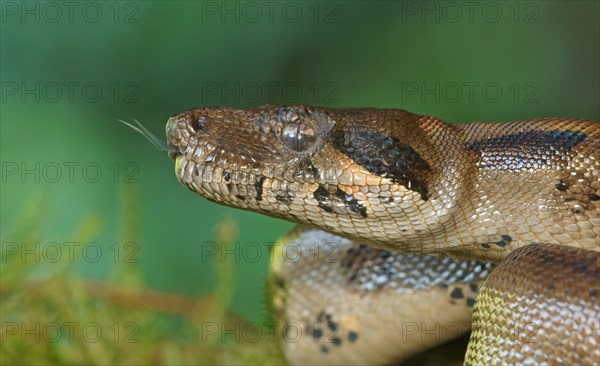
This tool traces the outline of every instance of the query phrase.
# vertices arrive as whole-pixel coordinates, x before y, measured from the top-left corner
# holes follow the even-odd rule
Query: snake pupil
[[[313,144],[316,140],[314,129],[310,126],[305,123],[288,123],[283,129],[281,134],[283,142],[288,146],[294,150],[300,152],[308,150]]]

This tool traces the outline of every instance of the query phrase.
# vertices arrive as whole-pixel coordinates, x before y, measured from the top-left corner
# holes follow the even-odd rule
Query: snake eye
[[[288,123],[283,129],[281,133],[281,137],[284,143],[289,147],[298,152],[307,151],[316,141],[316,135],[313,127],[305,123]]]

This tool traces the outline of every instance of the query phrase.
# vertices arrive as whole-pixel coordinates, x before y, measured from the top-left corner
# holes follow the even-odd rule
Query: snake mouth
[[[168,155],[171,160],[175,161],[177,157],[181,155],[179,148],[169,143],[168,142],[167,147]]]

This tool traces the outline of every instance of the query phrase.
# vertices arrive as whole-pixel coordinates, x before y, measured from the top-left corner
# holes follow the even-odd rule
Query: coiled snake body
[[[271,302],[283,334],[281,346],[290,364],[394,363],[469,331],[473,312],[473,328],[465,360],[468,365],[507,362],[600,364],[599,312],[600,124],[591,121],[554,118],[505,123],[475,123],[451,126],[433,117],[412,114],[402,110],[364,109],[328,109],[297,105],[282,107],[268,105],[253,109],[197,108],[171,116],[166,126],[170,157],[176,161],[176,176],[184,186],[212,201],[301,223],[299,227],[279,241],[269,280]]]

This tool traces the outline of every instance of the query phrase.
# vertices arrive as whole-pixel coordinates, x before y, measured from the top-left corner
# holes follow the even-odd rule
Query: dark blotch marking
[[[348,336],[348,340],[351,342],[355,342],[357,340],[358,336],[358,334],[357,333],[353,331],[349,331]]]
[[[229,193],[231,193],[233,188],[233,185],[231,181],[231,176],[229,171],[227,170],[223,170],[222,180],[226,183],[226,187]]]
[[[509,235],[503,234],[502,236],[501,234],[501,239],[493,242],[492,243],[497,246],[503,248],[507,246],[511,243],[512,239],[513,238]],[[491,248],[490,243],[480,243],[480,246],[485,249],[489,249]]]
[[[230,172],[227,170],[223,170],[223,174],[222,177],[223,181],[227,182],[230,181]]]
[[[394,198],[390,196],[391,197],[378,196],[378,197],[382,203],[392,203],[394,202]]]
[[[598,194],[592,193],[593,194],[589,194],[588,197],[590,201],[596,201],[600,200],[600,196]]]
[[[338,329],[337,323],[333,321],[333,316],[322,311],[317,314],[316,320],[318,324],[313,327],[307,327],[307,331],[313,338],[315,342],[320,341],[324,343],[331,343],[335,346],[340,346],[342,342],[341,338],[337,337],[332,337],[329,342],[329,337],[324,338],[324,333],[321,328],[325,325],[330,332],[327,332],[332,335],[335,335]],[[320,351],[324,353],[329,353],[330,349],[326,345],[321,345]],[[355,341],[357,336],[355,332],[353,337]]]
[[[353,130],[355,131],[335,131],[329,134],[328,139],[333,146],[370,172],[389,179],[394,182],[402,185],[409,190],[419,193],[423,200],[428,200],[427,178],[432,170],[429,165],[411,146],[404,144],[389,136],[379,132]]]
[[[235,197],[243,201],[245,201],[246,197],[242,195],[238,195],[240,194],[236,195],[235,196]]]
[[[477,292],[478,288],[478,285],[475,283],[470,283],[469,286],[471,290],[471,291],[476,292]]]
[[[301,172],[305,171],[311,173],[314,178],[318,177],[319,173],[318,169],[314,166],[310,158],[304,158],[300,160],[299,165]]]
[[[583,132],[564,130],[545,131],[539,130],[533,130],[496,137],[473,141],[466,144],[467,149],[478,151],[487,151],[502,148],[506,149],[513,148],[523,149],[532,154],[536,154],[540,149],[545,150],[566,150],[570,151],[573,147],[586,140],[587,136]]]
[[[336,331],[338,327],[337,324],[338,323],[332,322],[334,321],[329,320],[327,324],[328,329],[330,329],[332,331]]]
[[[314,197],[317,201],[320,208],[327,212],[332,212],[333,210],[330,199],[330,194],[327,190],[323,185],[319,185],[319,187],[314,191],[313,195]]]
[[[392,255],[392,253],[387,251],[383,251],[381,252],[380,253],[379,258],[384,259],[384,260],[390,258]]]
[[[467,298],[467,299],[466,303],[468,307],[473,307],[475,302],[476,301],[472,298]]]
[[[455,288],[451,293],[450,295],[452,299],[460,299],[464,297],[463,292],[461,288]]]
[[[352,195],[345,192],[338,188],[335,194],[343,201],[345,206],[347,207],[353,212],[360,214],[363,218],[367,218],[366,208]]]
[[[275,197],[276,200],[283,203],[288,203],[293,201],[293,197],[287,193],[285,195],[277,194]]]
[[[361,243],[360,245],[355,245],[348,249],[340,261],[340,265],[344,274],[347,279],[348,283],[360,285],[366,283],[372,284],[372,291],[378,290],[383,288],[387,285],[387,281],[373,282],[373,278],[382,276],[389,280],[397,273],[394,267],[394,254],[390,252],[376,249]],[[370,269],[368,274],[363,273],[361,269],[365,268],[368,263]]]
[[[361,263],[361,259],[362,260],[367,257],[362,252],[369,252],[371,248],[363,244],[359,244],[358,246],[352,246],[346,251],[346,255],[342,259],[340,263],[343,268],[350,268]]]
[[[544,165],[552,166],[564,156],[569,154],[575,146],[587,140],[588,136],[581,132],[566,130],[545,131],[541,130],[533,130],[468,142],[465,147],[480,154],[481,158],[480,165],[484,167],[490,167],[520,169],[527,169],[533,166]],[[557,190],[566,189],[559,183]]]
[[[195,175],[198,176],[199,176],[199,169],[197,165],[195,165],[193,170]]]
[[[507,246],[512,241],[512,237],[508,235],[502,235],[502,240],[494,242],[494,244],[498,246],[503,248]]]
[[[263,185],[265,178],[264,176],[258,176],[254,185],[257,193],[256,198],[257,201],[261,201],[262,199],[263,189]]]
[[[323,333],[321,329],[315,328],[308,328],[308,333],[313,336],[314,339],[317,340],[322,337]]]
[[[337,187],[335,194],[330,193],[324,185],[319,185],[319,187],[314,191],[313,196],[317,201],[320,208],[327,212],[333,212],[333,199],[343,203],[350,211],[360,214],[364,218],[368,217],[367,216],[366,206],[365,208],[362,203],[357,200],[353,195],[346,193]]]
[[[561,180],[555,186],[556,189],[562,192],[564,192],[568,190],[568,185]]]

